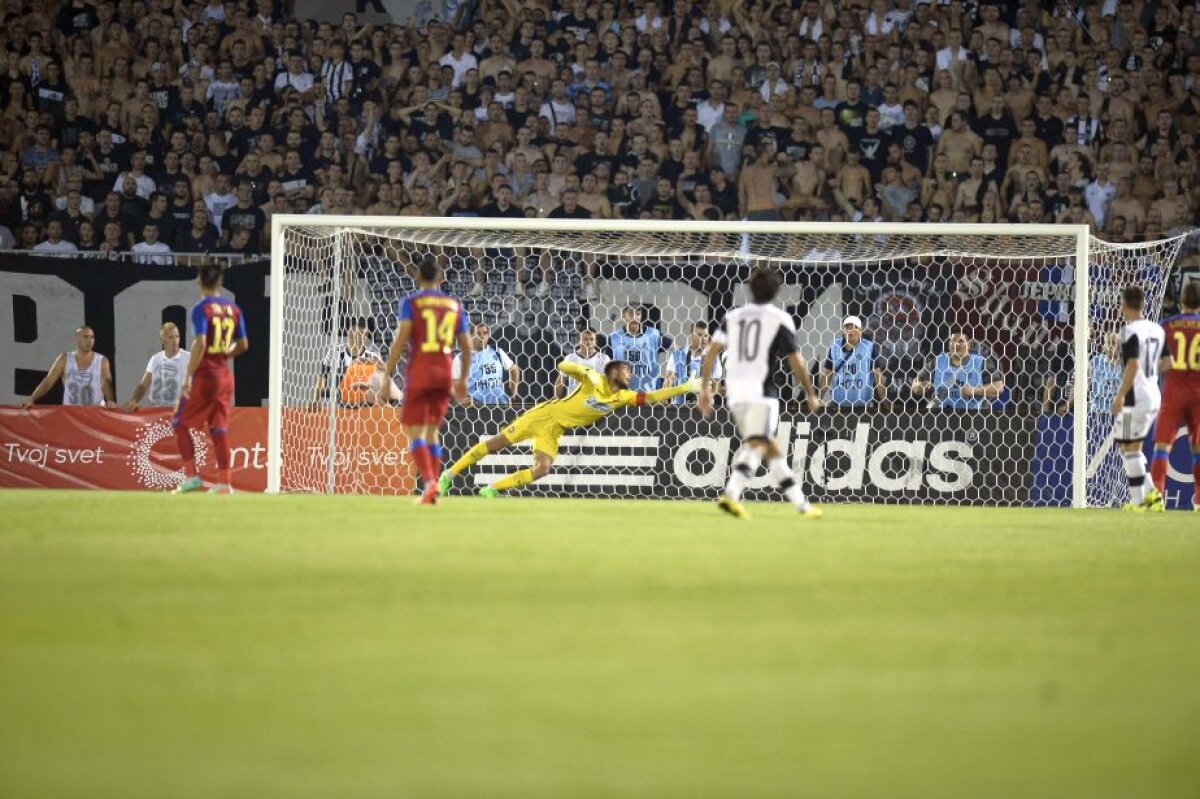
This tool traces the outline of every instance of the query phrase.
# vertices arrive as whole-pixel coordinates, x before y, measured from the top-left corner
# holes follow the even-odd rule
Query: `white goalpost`
[[[781,371],[778,382],[783,403],[780,438],[815,501],[960,504],[1108,506],[1124,495],[1124,479],[1110,439],[1107,409],[1113,398],[1111,340],[1119,326],[1119,294],[1133,282],[1146,289],[1148,315],[1158,314],[1183,237],[1136,245],[1110,244],[1090,236],[1086,226],[1027,225],[698,222],[277,215],[272,218],[268,492],[403,493],[413,488],[396,399],[361,381],[375,355],[389,346],[399,299],[416,287],[410,273],[413,257],[432,253],[445,270],[446,290],[462,299],[471,322],[488,325],[491,348],[503,350],[520,376],[514,393],[512,373],[477,374],[475,400],[452,408],[444,441],[450,459],[556,391],[556,364],[577,346],[580,330],[593,330],[602,349],[635,362],[641,389],[693,377],[704,334],[747,297],[743,282],[754,265],[771,265],[784,277],[779,301],[795,318],[802,354],[828,385],[826,411],[808,414]],[[736,441],[727,415],[702,420],[690,397],[675,404],[621,412],[566,437],[553,473],[521,493],[535,495],[706,498],[723,482]],[[830,348],[841,346],[843,318],[862,318],[870,367],[850,372]],[[525,462],[529,448],[516,448],[485,458],[457,489],[466,493]],[[966,336],[969,357],[949,356],[959,336]],[[763,479],[751,486],[750,497],[770,491]],[[391,376],[402,396],[402,375]]]

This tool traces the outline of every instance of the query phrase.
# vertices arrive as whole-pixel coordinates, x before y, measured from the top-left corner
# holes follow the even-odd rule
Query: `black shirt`
[[[524,218],[524,212],[515,205],[511,205],[507,210],[501,210],[496,202],[490,202],[479,209],[479,215],[485,217],[514,218]]]
[[[173,251],[180,253],[205,253],[212,252],[218,245],[219,237],[214,226],[209,224],[199,237],[194,235],[190,224],[177,232],[173,245]]]

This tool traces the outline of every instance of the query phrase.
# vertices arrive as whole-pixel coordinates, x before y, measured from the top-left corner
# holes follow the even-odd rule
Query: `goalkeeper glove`
[[[700,393],[703,383],[699,377],[694,377],[688,381],[687,386],[688,391],[692,393]]]

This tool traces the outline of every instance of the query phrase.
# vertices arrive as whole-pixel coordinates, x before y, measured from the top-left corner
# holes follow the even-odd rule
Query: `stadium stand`
[[[295,18],[294,3],[278,1],[54,0],[37,4],[4,3],[0,81],[0,246],[30,250],[48,240],[51,219],[62,240],[110,255],[142,244],[147,217],[159,219],[157,249],[253,256],[269,251],[270,215],[280,213],[561,216],[563,191],[575,190],[570,214],[604,217],[833,220],[1085,222],[1106,239],[1126,242],[1161,237],[1193,227],[1200,198],[1195,137],[1200,106],[1200,44],[1192,34],[1200,4],[1135,0],[968,2],[961,0],[676,0],[479,0],[416,4],[417,15],[401,24],[361,24],[352,10],[335,22]],[[533,267],[509,286],[538,290]],[[457,287],[478,293],[468,273]],[[512,204],[496,201],[506,187]]]

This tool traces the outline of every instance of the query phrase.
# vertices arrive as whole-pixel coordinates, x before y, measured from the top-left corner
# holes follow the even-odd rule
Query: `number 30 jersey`
[[[1120,333],[1122,360],[1123,367],[1131,359],[1136,359],[1138,367],[1132,388],[1123,400],[1124,407],[1142,410],[1159,409],[1161,399],[1158,381],[1158,360],[1164,354],[1165,334],[1160,324],[1144,319],[1139,319],[1125,324]]]
[[[748,305],[729,311],[721,327],[713,334],[713,341],[726,347],[725,378],[727,405],[732,405],[777,397],[777,390],[772,379],[772,374],[779,360],[797,350],[794,323],[790,315],[780,308],[769,303]]]
[[[212,373],[229,372],[227,352],[235,341],[246,337],[244,318],[241,310],[232,300],[218,295],[209,295],[196,304],[191,311],[191,319],[194,336],[206,336],[206,344],[203,357],[197,371],[197,375],[207,372]]]
[[[459,300],[441,291],[427,290],[413,293],[399,301],[398,321],[410,321],[412,326],[408,352],[406,356],[406,385],[410,387],[421,386],[451,386],[452,352],[458,334],[468,332],[468,320]]]

